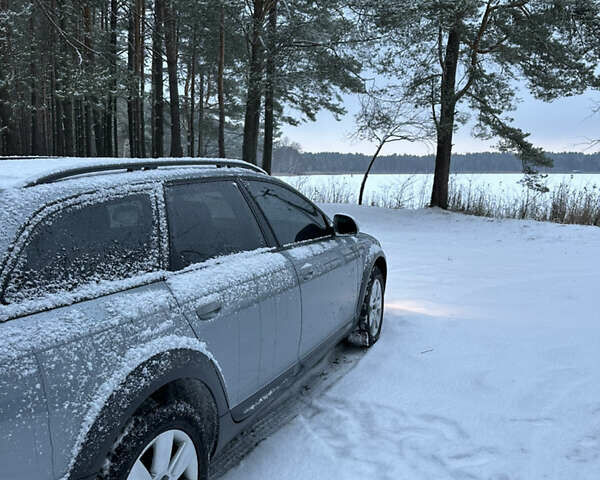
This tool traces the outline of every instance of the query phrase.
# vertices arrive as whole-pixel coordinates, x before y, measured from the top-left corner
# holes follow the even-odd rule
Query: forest
[[[342,113],[339,92],[361,92],[360,66],[350,54],[335,47],[350,35],[351,21],[339,13],[340,2],[328,0],[323,2],[295,1],[291,9],[283,1],[280,9],[276,0],[232,1],[170,0],[0,0],[0,155],[20,155],[170,157],[193,156],[242,157],[256,164],[258,147],[268,157],[280,122],[296,123],[313,117],[322,108]]]
[[[0,156],[161,157],[199,156],[241,158],[272,172],[273,150],[278,144],[282,125],[313,121],[320,110],[328,110],[338,117],[346,112],[342,94],[357,94],[362,108],[356,119],[356,138],[373,143],[374,153],[365,169],[380,171],[376,158],[385,144],[399,141],[435,144],[435,161],[420,166],[435,173],[431,204],[446,209],[454,132],[470,122],[474,136],[498,140],[497,152],[512,155],[507,164],[533,178],[527,183],[535,188],[535,175],[552,167],[553,158],[529,140],[529,133],[515,126],[510,114],[519,102],[519,85],[524,85],[534,98],[544,101],[600,90],[600,2],[596,0],[417,0],[409,3],[393,0],[34,0],[0,0]]]
[[[275,149],[273,156],[273,173],[301,175],[308,174],[339,174],[344,173],[363,174],[372,158],[368,155],[331,152],[322,152],[316,153],[302,152],[292,145],[282,145]],[[522,166],[521,161],[514,154],[497,152],[476,152],[478,153],[453,154],[451,169],[451,173],[520,173]],[[371,173],[388,174],[397,174],[434,173],[435,155],[425,155],[393,154],[380,156]],[[576,152],[547,152],[546,155],[553,160],[553,167],[539,167],[540,173],[600,173],[600,153],[587,154]]]

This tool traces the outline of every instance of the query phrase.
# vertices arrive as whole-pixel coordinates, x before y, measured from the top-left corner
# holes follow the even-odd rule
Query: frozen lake
[[[451,188],[466,193],[476,194],[482,191],[506,203],[526,195],[538,195],[540,200],[549,199],[554,191],[561,185],[568,186],[571,191],[582,191],[586,189],[600,189],[600,174],[549,174],[544,182],[551,192],[543,194],[529,192],[519,181],[523,179],[523,174],[451,174]],[[374,174],[369,176],[365,191],[366,203],[374,204],[388,203],[393,200],[400,206],[411,208],[421,208],[429,202],[434,174]],[[317,201],[356,202],[363,175],[357,174],[337,175],[283,176],[281,178]]]

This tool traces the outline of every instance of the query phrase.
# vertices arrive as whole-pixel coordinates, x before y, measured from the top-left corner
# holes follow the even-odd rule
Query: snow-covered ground
[[[487,197],[495,199],[496,203],[509,203],[535,195],[538,202],[544,204],[550,202],[553,194],[562,185],[576,192],[590,192],[600,190],[600,174],[587,173],[563,174],[550,174],[542,181],[549,189],[548,193],[536,194],[519,183],[523,178],[523,174],[482,174],[452,174],[450,180],[450,188],[462,192],[463,196],[475,195],[484,191]],[[366,203],[381,205],[383,201],[399,200],[405,208],[417,208],[427,205],[430,199],[433,180],[433,174],[373,174],[368,177],[365,189]],[[282,179],[298,188],[309,196],[313,196],[313,192],[327,192],[326,198],[336,195],[350,198],[352,203],[356,203],[363,175],[355,174],[339,174],[335,175],[281,176]]]
[[[524,221],[483,219],[433,210],[390,210],[328,204],[327,211],[354,214],[364,231],[377,235],[388,255],[389,273],[384,328],[381,340],[325,390],[308,397],[295,418],[271,435],[223,477],[227,480],[280,479],[378,479],[595,480],[600,478],[600,228],[569,226]]]

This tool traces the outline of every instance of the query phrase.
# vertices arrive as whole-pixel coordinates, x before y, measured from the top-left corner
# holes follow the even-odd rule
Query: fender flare
[[[382,250],[379,253],[367,259],[364,270],[363,270],[361,283],[355,317],[356,318],[354,327],[357,327],[360,320],[361,310],[366,290],[371,273],[375,266],[382,265],[382,272],[384,276],[384,281],[387,282],[387,262]]]
[[[217,419],[229,410],[224,384],[219,368],[208,351],[203,352],[198,348],[187,348],[182,345],[154,354],[138,363],[133,369],[129,369],[124,379],[119,382],[108,380],[98,390],[98,394],[84,420],[74,448],[74,455],[65,478],[71,480],[93,477],[100,471],[103,463],[115,441],[127,422],[138,408],[154,393],[164,386],[174,381],[188,378],[200,381],[206,386],[216,407]],[[186,339],[193,342],[204,348],[204,344],[192,339]],[[106,392],[112,383],[116,385],[110,392]],[[117,374],[116,378],[123,377]]]

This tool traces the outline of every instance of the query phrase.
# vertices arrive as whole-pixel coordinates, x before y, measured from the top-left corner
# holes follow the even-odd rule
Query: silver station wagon
[[[331,221],[317,206],[283,182],[268,176],[257,167],[237,160],[0,159],[0,480],[93,479],[138,480],[206,480],[209,462],[229,441],[263,415],[304,370],[311,367],[342,339],[370,347],[380,337],[387,266],[380,244],[372,237],[359,231],[353,218],[337,214]]]

